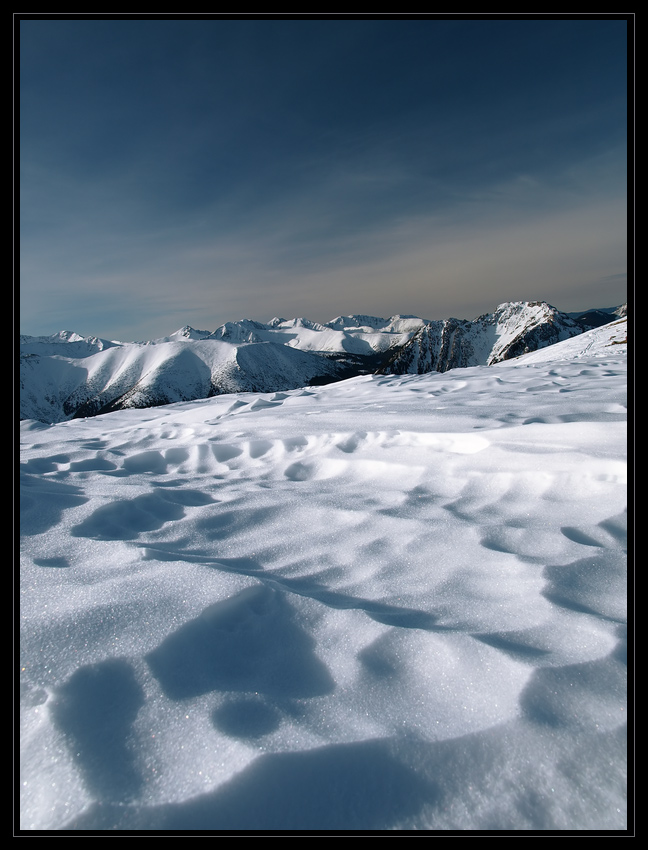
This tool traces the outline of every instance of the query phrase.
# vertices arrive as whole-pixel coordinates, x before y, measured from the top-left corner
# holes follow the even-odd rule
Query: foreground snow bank
[[[607,343],[554,360],[537,354],[501,365],[406,377],[361,377],[328,386],[261,395],[241,394],[154,409],[125,411],[51,426],[22,422],[21,725],[21,828],[28,830],[500,830],[604,830],[625,828],[626,434],[624,345]]]

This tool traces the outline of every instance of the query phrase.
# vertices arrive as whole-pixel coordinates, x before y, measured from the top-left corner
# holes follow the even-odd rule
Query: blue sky
[[[626,301],[627,221],[627,22],[622,19],[425,20],[89,19],[20,20],[20,332],[46,335],[64,329],[111,339],[148,339],[166,335],[186,324],[211,331],[227,320],[304,316],[320,322],[349,313],[472,318],[508,300],[546,300],[565,311],[615,305]]]

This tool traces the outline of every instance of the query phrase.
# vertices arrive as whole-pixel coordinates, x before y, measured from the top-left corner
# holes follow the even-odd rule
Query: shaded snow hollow
[[[620,830],[626,826],[626,371],[624,328],[618,323],[507,363],[413,376],[364,376],[325,386],[265,394],[243,393],[145,410],[129,410],[47,426],[33,421],[21,422],[21,828],[25,830],[319,830]]]

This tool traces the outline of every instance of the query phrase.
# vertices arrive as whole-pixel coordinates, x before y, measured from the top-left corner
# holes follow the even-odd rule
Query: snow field
[[[626,414],[625,359],[619,354],[584,358],[573,355],[563,360],[534,358],[425,376],[356,378],[336,384],[261,395],[245,393],[145,410],[125,411],[43,427],[31,421],[22,425],[21,768],[23,829],[343,829],[622,829],[625,823]]]

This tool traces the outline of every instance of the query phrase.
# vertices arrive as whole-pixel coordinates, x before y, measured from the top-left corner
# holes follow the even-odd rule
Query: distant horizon
[[[49,335],[63,327],[109,339],[149,339],[164,336],[176,324],[215,328],[240,316],[300,316],[322,322],[359,312],[380,316],[476,317],[512,300],[544,300],[566,313],[627,302],[628,255],[628,47],[634,43],[633,15],[586,17],[423,16],[419,18],[147,18],[90,16],[84,18],[16,16],[20,120],[20,326],[32,335]]]
[[[494,312],[501,305],[497,304],[490,310],[485,310],[472,316],[461,315],[427,316],[412,313],[398,312],[385,316],[367,312],[339,313],[325,320],[308,316],[283,316],[278,313],[265,319],[260,319],[249,315],[236,318],[228,319],[213,327],[200,326],[194,323],[186,322],[176,325],[174,329],[164,333],[156,334],[147,338],[127,339],[96,333],[84,333],[73,327],[63,327],[50,332],[34,333],[20,329],[20,336],[43,337],[50,337],[62,333],[73,333],[85,338],[94,338],[120,342],[139,342],[165,338],[187,327],[199,332],[207,332],[212,333],[224,324],[246,321],[253,321],[262,324],[267,324],[274,319],[280,319],[286,321],[301,319],[325,325],[342,316],[365,316],[386,320],[400,316],[406,318],[416,318],[426,321],[438,321],[452,318],[472,321],[482,315]],[[602,311],[613,310],[628,304],[626,300],[616,304],[608,304],[604,306],[592,306],[570,310],[564,310],[559,306],[543,299],[512,299],[512,301],[546,302],[563,314],[584,313],[597,310]]]

